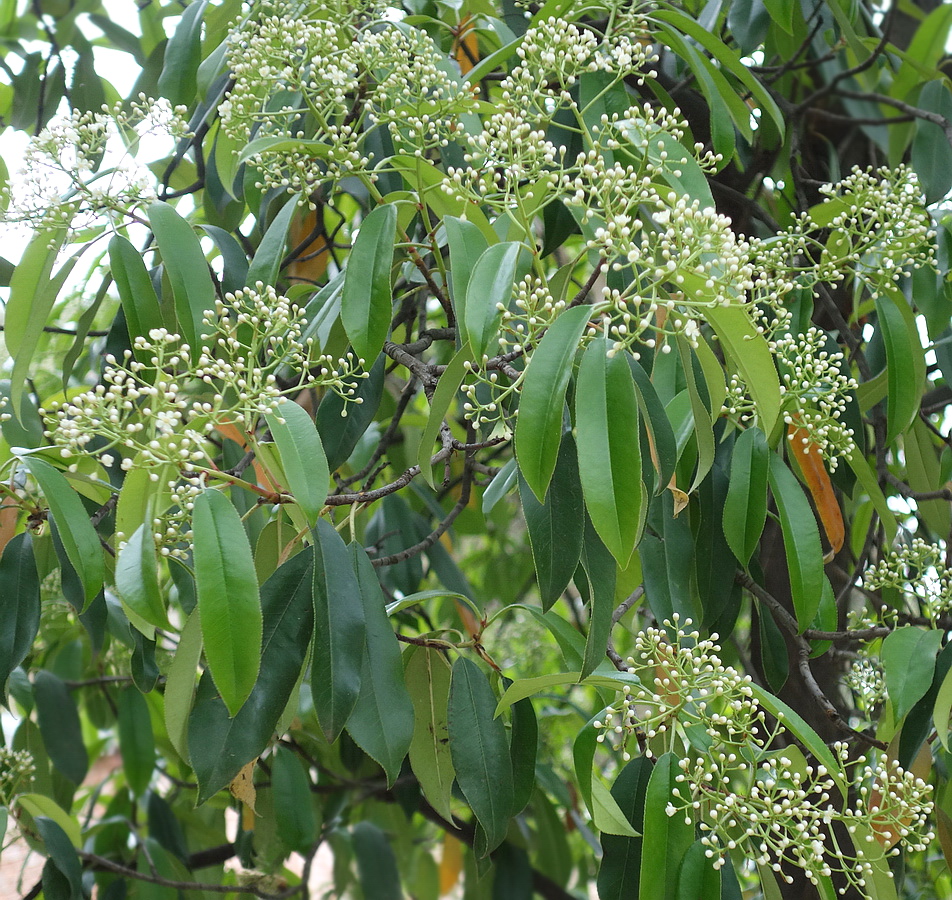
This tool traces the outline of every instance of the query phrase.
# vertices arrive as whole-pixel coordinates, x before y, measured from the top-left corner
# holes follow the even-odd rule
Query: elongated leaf
[[[452,815],[450,804],[452,786],[455,776],[449,744],[447,713],[451,674],[451,669],[442,654],[425,648],[411,648],[405,667],[406,684],[414,709],[414,733],[409,749],[410,764],[424,795],[436,811],[450,822]]]
[[[78,855],[66,831],[53,819],[38,815],[34,821],[49,857],[48,867],[52,864],[62,879],[61,886],[65,889],[58,895],[65,900],[82,900],[84,893],[82,887],[82,869]],[[52,892],[48,886],[48,870],[44,869],[43,877],[44,893],[48,899],[52,900]]]
[[[81,784],[88,770],[88,756],[83,740],[77,707],[64,682],[50,671],[40,670],[34,677],[33,691],[36,704],[38,722],[44,745],[51,761],[57,770],[76,785]]]
[[[934,489],[935,485],[941,483],[941,469],[936,448],[928,428],[918,416],[903,437],[903,450],[909,486],[915,491],[926,492]],[[943,500],[917,500],[917,514],[925,523],[936,537],[948,535],[952,522],[949,503]]]
[[[202,634],[206,658],[216,686],[231,715],[235,715],[249,696],[258,675],[262,644],[262,611],[251,549],[241,520],[234,506],[220,491],[209,489],[198,495],[194,501],[193,521],[195,574]]]
[[[536,572],[536,576],[543,610],[549,609],[566,588],[579,563],[584,533],[584,517],[579,514],[582,507],[582,496],[575,442],[570,433],[563,438],[555,468],[543,503],[539,503],[523,477],[519,481],[520,495]]]
[[[887,367],[887,443],[892,443],[898,435],[908,428],[918,413],[925,374],[925,363],[914,314],[906,299],[897,291],[889,291],[885,296],[877,295],[875,302],[879,329],[885,347]]]
[[[87,607],[102,589],[104,578],[103,552],[99,538],[82,503],[65,478],[57,469],[38,458],[26,457],[23,461],[43,492],[58,528],[58,532],[69,560],[79,577],[82,584]]]
[[[153,541],[151,523],[143,523],[136,530],[119,552],[116,562],[115,580],[116,588],[124,604],[143,620],[154,627],[169,627],[162,593],[159,586],[155,545]]]
[[[583,679],[587,677],[604,661],[611,630],[618,566],[615,560],[596,532],[590,518],[586,516],[581,562],[587,582],[588,631],[581,673]],[[579,583],[582,579],[576,574],[577,585],[582,592]]]
[[[284,563],[261,587],[261,605],[264,624],[260,672],[248,699],[235,716],[231,717],[221,697],[217,697],[207,673],[202,678],[188,725],[188,743],[189,757],[199,783],[198,802],[203,802],[230,783],[246,764],[260,755],[267,746],[304,667],[312,626],[312,550],[307,548]]]
[[[600,538],[621,566],[626,566],[635,546],[643,520],[640,445],[637,400],[630,369],[623,354],[609,355],[610,343],[606,337],[591,342],[582,356],[577,378],[575,407],[577,432],[579,473],[587,511]]]
[[[894,720],[898,725],[919,699],[925,695],[931,685],[935,668],[935,660],[942,641],[942,632],[934,629],[927,630],[912,626],[898,627],[884,639],[881,655],[887,692],[892,702]]]
[[[621,836],[603,833],[600,838],[603,852],[597,880],[599,900],[626,900],[640,896],[639,890],[643,851],[643,837]],[[640,835],[643,828],[646,798],[652,768],[650,760],[643,756],[638,756],[631,760],[616,778],[611,794],[633,830]]]
[[[202,19],[209,0],[200,0],[186,7],[172,36],[165,51],[163,68],[158,80],[158,87],[161,95],[169,99],[173,106],[181,104],[189,106],[195,98],[197,87],[197,73],[201,58],[201,41]]]
[[[430,459],[434,449],[434,444],[441,429],[445,416],[462,383],[466,373],[466,363],[472,360],[472,353],[468,344],[464,344],[451,360],[441,376],[432,397],[426,425],[421,436],[418,457],[421,473],[432,488],[436,487]]]
[[[570,309],[559,316],[543,337],[533,354],[527,367],[521,395],[515,434],[515,447],[520,470],[536,498],[543,502],[555,467],[561,440],[565,393],[572,370],[572,360],[591,311],[589,307],[581,306]]]
[[[652,463],[657,474],[654,493],[659,494],[667,488],[674,473],[677,461],[677,447],[670,421],[649,377],[638,361],[628,354],[627,358],[633,378],[644,425],[646,426]]]
[[[118,727],[120,752],[123,764],[123,770],[130,788],[135,796],[141,796],[148,786],[155,764],[155,745],[148,705],[142,694],[135,687],[122,690],[118,698]]]
[[[475,663],[462,656],[454,663],[448,707],[448,724],[450,749],[459,787],[485,833],[487,853],[496,848],[505,837],[513,804],[513,777],[508,745],[502,720],[494,717],[496,698],[485,676]]]
[[[492,245],[482,253],[473,268],[467,286],[463,320],[460,324],[464,341],[469,343],[472,348],[474,358],[478,361],[490,350],[490,343],[496,336],[502,311],[499,307],[507,308],[512,295],[517,265],[522,246],[514,241]]]
[[[164,693],[164,717],[167,733],[171,744],[182,760],[188,760],[187,736],[188,732],[188,720],[196,685],[196,674],[202,647],[201,626],[198,612],[193,612],[183,627],[175,653],[169,666]]]
[[[366,641],[362,656],[359,693],[346,727],[353,740],[384,769],[390,787],[395,782],[413,739],[415,709],[407,690],[400,649],[386,611],[386,601],[373,566],[363,548],[351,543],[350,550],[359,588],[359,597],[354,599],[363,607]]]
[[[842,547],[845,536],[845,528],[840,508],[828,473],[818,446],[812,442],[809,431],[792,424],[787,427],[791,454],[795,458],[812,497],[829,544],[831,554],[837,553]]]
[[[315,564],[313,573],[314,639],[311,685],[318,720],[329,740],[336,740],[353,710],[360,692],[365,639],[365,614],[353,556],[332,525],[322,518],[313,531]]]
[[[454,216],[446,216],[443,221],[450,255],[452,298],[457,322],[465,322],[465,304],[467,290],[474,267],[483,252],[488,249],[489,243],[479,228],[471,222]]]
[[[5,693],[7,681],[11,673],[23,660],[31,648],[39,628],[40,616],[40,585],[34,556],[32,539],[28,531],[13,537],[7,544],[0,559],[0,664],[0,687]]]
[[[765,434],[770,434],[780,414],[782,402],[779,378],[772,354],[765,338],[756,330],[747,311],[739,306],[721,306],[707,309],[704,313],[733,362],[743,374],[757,408],[759,423]]]
[[[353,845],[363,896],[368,900],[402,900],[404,895],[401,887],[400,874],[394,852],[390,842],[382,830],[372,822],[364,821],[355,825],[352,830]]]
[[[273,800],[276,812],[277,832],[283,842],[289,847],[302,853],[308,852],[314,841],[317,823],[312,798],[310,780],[297,755],[285,746],[278,746],[272,759],[272,782]]]
[[[536,770],[538,747],[538,722],[531,700],[526,698],[513,704],[510,741],[510,756],[512,765],[514,789],[512,815],[517,815],[527,806],[536,784]]]
[[[397,207],[391,203],[377,207],[363,220],[347,261],[341,301],[341,321],[357,356],[369,362],[375,358],[389,333],[392,305],[391,270],[397,221]]]
[[[680,772],[677,756],[670,752],[660,757],[652,770],[645,797],[644,806],[643,836],[639,896],[640,900],[676,900],[677,876],[685,855],[694,840],[694,822],[683,810],[668,816],[667,807],[672,801],[672,790],[678,786],[675,779]]]
[[[319,434],[311,417],[301,406],[292,401],[287,401],[265,416],[280,454],[282,467],[290,489],[310,524],[316,522],[327,496],[329,476],[329,468]]]
[[[383,393],[386,357],[382,355],[376,359],[367,378],[362,378],[353,385],[355,389],[354,400],[359,399],[360,403],[347,403],[335,392],[329,391],[319,405],[315,420],[330,470],[334,471],[346,462],[377,413]]]
[[[742,564],[747,564],[761,537],[766,520],[769,459],[769,450],[765,436],[759,428],[751,427],[744,431],[735,441],[731,459],[730,480],[723,515],[723,525],[724,535],[731,550]]]
[[[216,297],[215,290],[198,236],[187,221],[171,206],[161,201],[157,201],[149,206],[149,221],[159,248],[165,270],[171,285],[178,327],[186,343],[196,352],[201,342],[200,337],[205,327],[202,320],[204,311],[213,309]]]
[[[684,856],[682,865],[678,875],[676,896],[677,900],[695,900],[700,897],[706,900],[721,900],[721,873],[713,867],[712,862],[706,855],[707,847],[699,840],[692,844]]]
[[[249,267],[246,278],[246,285],[253,287],[259,282],[265,285],[274,285],[277,280],[285,250],[291,220],[299,206],[293,199],[284,205],[271,222],[261,241]]]
[[[51,797],[37,793],[29,792],[20,794],[16,798],[15,803],[29,814],[35,818],[44,817],[54,820],[66,834],[73,847],[79,849],[82,845],[82,834],[80,825],[76,817],[66,812]]]
[[[510,458],[494,476],[492,481],[483,493],[482,509],[483,515],[488,515],[501,498],[507,494],[517,483],[518,470],[515,458]]]
[[[799,483],[777,454],[770,453],[768,480],[777,505],[783,536],[791,587],[791,592],[798,623],[801,630],[809,627],[819,606],[824,580],[823,557],[817,525],[813,512]]]
[[[110,268],[120,297],[130,339],[134,343],[136,337],[148,337],[149,330],[164,327],[159,301],[140,252],[124,236],[116,235],[109,242]],[[141,359],[143,363],[149,364],[149,359]]]

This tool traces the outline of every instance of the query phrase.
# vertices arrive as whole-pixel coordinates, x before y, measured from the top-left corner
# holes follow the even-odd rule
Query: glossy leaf
[[[415,708],[406,686],[400,649],[386,611],[386,601],[373,566],[363,548],[355,543],[349,546],[360,595],[351,602],[360,602],[363,610],[366,642],[363,647],[359,694],[346,726],[349,734],[360,747],[383,768],[387,776],[388,786],[392,786],[396,780],[413,739]]]
[[[555,468],[543,504],[538,501],[523,477],[519,481],[520,495],[533,558],[540,597],[544,610],[550,608],[565,590],[578,565],[582,548],[585,521],[580,512],[582,508],[582,492],[575,442],[570,433],[563,437]]]
[[[141,254],[127,238],[117,234],[109,242],[109,255],[110,267],[122,305],[130,338],[133,342],[137,336],[147,338],[152,329],[165,327],[158,299]],[[147,354],[142,351],[140,361],[148,364],[149,360],[144,358]]]
[[[307,853],[315,839],[317,824],[311,791],[311,782],[298,756],[286,747],[278,745],[271,759],[272,788],[277,824],[278,835],[287,846],[302,853]]]
[[[465,322],[465,304],[467,291],[472,273],[478,259],[489,248],[489,243],[479,228],[471,222],[454,216],[446,216],[443,221],[450,256],[452,297],[457,322]]]
[[[336,739],[353,710],[360,692],[366,634],[365,615],[354,559],[350,551],[331,524],[322,518],[313,531],[314,541],[313,595],[314,611],[314,644],[311,679],[312,694],[319,722],[329,740]]]
[[[645,756],[638,756],[631,760],[618,775],[612,788],[611,795],[623,812],[629,824],[640,836],[628,837],[602,833],[601,837],[602,857],[597,879],[599,900],[626,900],[633,897],[639,897],[643,847],[643,840],[640,834],[643,828],[646,798],[652,767],[651,763]]]
[[[538,722],[531,699],[525,698],[513,704],[510,740],[510,754],[512,766],[514,793],[512,815],[518,815],[528,804],[536,783],[536,768],[538,748]]]
[[[84,893],[82,887],[82,867],[77,853],[66,832],[55,820],[40,815],[33,820],[44,843],[50,861],[62,877],[68,890],[59,895],[66,900],[82,900]],[[52,900],[50,888],[45,886],[45,894],[48,900]],[[43,884],[48,885],[47,872],[44,871]]]
[[[414,731],[409,750],[410,765],[424,795],[436,811],[450,822],[452,818],[450,803],[452,786],[455,775],[449,744],[448,721],[448,703],[451,675],[451,669],[443,655],[434,650],[415,647],[410,649],[405,666],[405,681],[414,709]]]
[[[36,704],[38,722],[44,745],[51,761],[58,771],[76,785],[81,784],[88,770],[89,762],[82,734],[77,706],[64,682],[50,671],[40,670],[35,674],[33,691]]]
[[[315,421],[327,459],[329,469],[333,472],[346,462],[374,419],[380,404],[384,387],[385,357],[381,354],[373,365],[367,378],[360,379],[353,385],[355,392],[353,399],[360,399],[359,404],[345,402],[336,392],[330,391],[325,395],[318,408]]]
[[[328,491],[329,468],[319,434],[312,418],[301,406],[292,401],[287,401],[265,416],[280,455],[281,464],[291,492],[307,518],[309,524],[315,523],[324,505]]]
[[[396,205],[387,204],[377,207],[364,218],[347,261],[341,301],[341,321],[357,356],[369,363],[375,359],[389,332],[392,306],[391,273],[397,217]]]
[[[522,247],[519,243],[505,242],[488,247],[480,256],[473,267],[467,286],[463,320],[460,324],[465,341],[471,346],[474,358],[478,361],[489,351],[498,330],[501,313],[499,306],[507,308],[512,295],[516,273],[516,269]]]
[[[673,798],[672,792],[678,785],[675,779],[681,770],[677,756],[669,751],[659,758],[652,769],[645,795],[641,867],[638,897],[642,900],[677,900],[677,876],[686,854],[694,839],[694,818],[681,811],[669,816],[667,809]]]
[[[8,678],[13,670],[22,662],[29,652],[39,629],[41,611],[40,602],[40,585],[33,550],[33,541],[28,531],[13,537],[7,544],[0,558],[0,585],[4,586],[0,592],[0,686],[5,692]]]
[[[141,796],[148,787],[155,764],[155,744],[148,705],[143,695],[135,688],[126,688],[119,693],[117,705],[118,709],[118,721],[119,747],[125,776],[130,788],[135,796]]]
[[[177,648],[168,669],[164,693],[164,718],[168,737],[175,751],[183,761],[189,759],[187,741],[188,721],[196,686],[196,675],[202,648],[201,625],[198,611],[194,611],[189,617],[181,631]]]
[[[420,439],[418,462],[422,475],[431,488],[435,489],[436,485],[430,460],[432,454],[435,450],[434,443],[440,433],[446,415],[466,375],[466,363],[471,361],[472,353],[468,344],[464,344],[452,358],[441,376],[431,399],[427,421]]]
[[[102,589],[105,574],[102,548],[99,537],[92,525],[88,514],[78,496],[61,473],[52,466],[36,457],[27,457],[23,461],[43,492],[52,515],[57,523],[59,535],[68,558],[80,578],[87,606]]]
[[[259,281],[264,285],[272,285],[276,283],[285,252],[291,220],[297,210],[298,206],[294,199],[290,199],[279,211],[269,225],[255,253],[246,275],[246,284],[253,288]]]
[[[214,309],[216,293],[199,239],[188,222],[170,205],[161,201],[155,201],[148,209],[149,222],[161,255],[163,265],[171,285],[179,332],[192,349],[197,351],[201,343],[200,337],[204,332],[203,311]]]
[[[249,696],[258,675],[262,643],[262,611],[251,548],[239,515],[234,506],[219,490],[207,489],[195,498],[193,517],[195,575],[204,650],[213,679],[230,714],[235,715]]]
[[[770,453],[768,476],[770,487],[776,501],[784,542],[794,607],[798,624],[801,630],[809,627],[818,609],[824,582],[823,557],[816,520],[801,486],[779,456]]]
[[[831,554],[837,553],[842,547],[845,537],[845,528],[840,508],[819,447],[811,440],[809,431],[791,424],[788,428],[788,437],[791,451],[798,464],[811,495],[829,544]]]
[[[891,443],[895,438],[909,427],[918,412],[925,373],[925,364],[914,314],[905,298],[897,291],[890,291],[875,298],[878,325],[885,347],[887,370],[887,442]]]
[[[649,441],[649,451],[656,474],[654,494],[659,494],[666,489],[673,475],[677,461],[677,447],[670,421],[649,377],[639,362],[629,354],[627,358],[634,382],[640,410],[642,414],[641,420],[646,428]]]
[[[582,356],[577,376],[575,411],[578,446],[578,465],[586,509],[599,536],[619,564],[626,566],[643,526],[641,469],[638,406],[631,372],[624,354],[609,355],[611,346],[607,338],[599,338],[589,344]]]
[[[165,51],[163,68],[158,80],[158,86],[162,96],[167,97],[173,106],[181,104],[190,105],[194,99],[197,88],[197,73],[201,57],[201,37],[203,16],[209,0],[199,0],[185,9]]]
[[[152,626],[163,628],[169,626],[162,593],[159,585],[155,545],[152,534],[151,523],[144,523],[138,527],[119,552],[116,561],[115,581],[116,589],[125,605],[137,616]]]
[[[259,675],[247,700],[235,716],[231,717],[221,697],[216,696],[207,673],[202,679],[188,725],[189,758],[199,783],[198,801],[203,802],[230,783],[246,764],[259,756],[267,746],[304,666],[312,627],[312,550],[304,550],[285,562],[261,587],[261,606],[264,625]]]
[[[505,837],[513,805],[513,776],[508,745],[502,720],[494,717],[496,698],[485,676],[475,663],[461,656],[454,664],[448,706],[448,724],[450,749],[459,787],[485,833],[487,853],[496,848]]]
[[[572,369],[572,360],[591,312],[590,307],[580,306],[569,310],[560,315],[546,333],[533,353],[525,373],[514,439],[519,468],[528,485],[539,501],[543,502],[555,467],[561,441],[565,394]]]
[[[733,553],[742,564],[747,565],[760,539],[766,521],[769,450],[765,436],[759,428],[753,427],[744,431],[735,441],[731,458],[730,478],[723,516],[724,535]]]
[[[924,629],[912,626],[904,626],[896,629],[884,638],[881,656],[888,695],[891,701],[894,719],[898,725],[919,699],[925,695],[931,685],[935,668],[935,660],[942,641],[942,632],[934,629]]]

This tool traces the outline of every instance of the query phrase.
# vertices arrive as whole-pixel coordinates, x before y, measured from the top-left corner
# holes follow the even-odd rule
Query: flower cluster
[[[876,661],[866,656],[861,656],[852,663],[845,679],[846,686],[852,691],[857,706],[865,715],[869,721],[873,721],[873,716],[886,700],[888,695],[882,666]]]
[[[897,548],[877,564],[868,568],[864,574],[863,585],[868,591],[877,591],[886,588],[892,588],[900,592],[910,604],[905,611],[922,616],[934,621],[952,612],[952,570],[946,565],[942,548],[938,545],[928,543],[916,537],[911,543]],[[879,612],[882,620],[894,623],[899,610],[884,604]]]
[[[8,806],[16,794],[24,792],[33,781],[36,769],[33,757],[27,750],[13,750],[7,747],[0,747],[0,806]]]
[[[154,525],[159,543],[181,539],[178,526],[187,516],[203,476],[215,476],[214,447],[210,440],[217,428],[236,426],[252,440],[261,416],[277,408],[289,395],[307,387],[326,387],[339,393],[344,399],[360,403],[353,378],[365,377],[351,354],[338,362],[327,356],[312,357],[311,339],[302,338],[306,323],[301,309],[260,282],[256,287],[228,295],[203,317],[208,330],[200,348],[192,348],[166,329],[153,329],[147,338],[137,337],[133,351],[126,351],[121,362],[110,355],[100,384],[66,402],[55,401],[40,415],[53,417],[56,423],[45,433],[66,460],[86,453],[95,438],[104,465],[113,466],[119,453],[121,469],[144,468],[167,492],[169,502],[179,508],[174,523],[163,526],[160,518]]]
[[[182,108],[172,109],[165,99],[153,100],[141,95],[127,109],[121,104],[103,107],[100,112],[74,112],[68,117],[56,117],[27,145],[21,170],[13,180],[14,187],[9,208],[3,217],[8,221],[29,223],[35,229],[66,229],[76,232],[102,225],[104,221],[125,216],[137,207],[156,199],[155,179],[149,170],[133,158],[138,145],[146,136],[164,136],[177,140],[189,133]]]

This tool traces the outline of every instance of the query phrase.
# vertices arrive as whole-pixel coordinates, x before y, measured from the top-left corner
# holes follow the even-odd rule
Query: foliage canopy
[[[21,171],[3,172],[6,227],[32,234],[17,262],[4,260],[6,361],[0,468],[0,672],[9,734],[0,752],[0,829],[47,858],[40,879],[22,894],[47,900],[306,895],[320,847],[330,846],[335,896],[510,898],[763,898],[944,896],[952,892],[952,793],[948,772],[952,707],[950,445],[952,101],[944,60],[952,6],[767,0],[653,3],[488,0],[139,2],[136,31],[114,22],[102,0],[0,0],[4,52],[0,113],[7,128],[31,134]]]

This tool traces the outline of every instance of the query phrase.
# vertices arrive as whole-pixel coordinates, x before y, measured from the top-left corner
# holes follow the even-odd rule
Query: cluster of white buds
[[[14,179],[9,207],[3,214],[4,221],[27,223],[35,229],[66,229],[76,232],[103,225],[111,218],[123,216],[156,198],[155,176],[133,157],[142,138],[161,136],[177,140],[188,134],[184,106],[173,110],[165,99],[153,100],[141,95],[127,107],[121,103],[105,105],[97,112],[74,112],[69,116],[56,117],[30,141],[24,154],[23,166]]]
[[[853,661],[845,677],[845,683],[852,693],[857,707],[871,724],[875,721],[875,716],[888,697],[883,669],[879,662],[864,655]]]
[[[708,739],[720,747],[737,748],[749,745],[762,746],[764,739],[764,714],[754,698],[750,686],[750,678],[723,664],[716,638],[701,639],[699,632],[686,630],[693,624],[687,619],[682,627],[676,613],[671,621],[664,621],[665,629],[648,628],[635,636],[634,654],[626,660],[628,674],[637,677],[638,684],[622,684],[620,701],[605,710],[602,718],[594,723],[600,742],[609,741],[625,760],[631,759],[627,744],[633,734],[647,741],[678,729],[699,725]]]
[[[34,780],[36,769],[33,757],[28,750],[14,750],[8,747],[0,747],[0,806],[7,807],[18,793],[22,793],[27,790]]]
[[[876,591],[886,588],[893,588],[900,592],[908,605],[905,610],[899,610],[885,605],[877,611],[881,620],[891,624],[895,622],[897,613],[903,611],[935,620],[952,612],[952,570],[947,565],[942,547],[915,537],[911,543],[897,547],[876,564],[867,569],[863,578],[863,586],[868,591]]]

